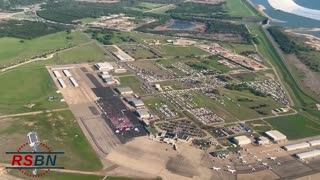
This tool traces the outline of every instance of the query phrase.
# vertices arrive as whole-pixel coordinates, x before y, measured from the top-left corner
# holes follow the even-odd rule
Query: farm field
[[[0,38],[0,67],[8,65],[12,63],[18,63],[16,62],[27,60],[35,56],[38,56],[46,53],[53,52],[56,50],[66,48],[75,45],[81,44],[90,41],[82,32],[77,31],[72,33],[68,36],[66,32],[62,32],[53,34],[30,40],[23,40],[15,38]],[[67,37],[71,37],[68,40]]]
[[[6,157],[1,159],[8,163],[8,156],[6,156],[4,152],[18,148],[19,145],[25,143],[26,139],[26,135],[28,132],[36,130],[39,136],[40,140],[50,147],[51,147],[53,151],[63,151],[64,155],[59,155],[60,161],[57,159],[57,166],[63,166],[67,169],[90,171],[97,171],[102,168],[102,164],[87,140],[71,112],[66,110],[64,111],[49,113],[45,113],[36,115],[24,116],[6,121],[1,121],[1,125],[0,136],[8,141],[13,141],[16,143],[10,143],[1,149],[1,155]]]
[[[320,133],[320,124],[313,121],[302,115],[298,114],[297,115],[280,117],[269,119],[265,121],[269,123],[270,123],[274,129],[278,130],[287,136],[288,139],[291,140],[302,138],[319,135]]]
[[[58,101],[48,101],[48,98],[52,96],[60,98],[62,95],[55,93],[56,89],[55,85],[53,81],[49,75],[45,67],[37,67],[35,68],[26,68],[16,69],[0,74],[0,83],[4,85],[7,88],[0,88],[0,114],[7,114],[34,111],[50,109],[62,108],[67,107],[65,103]],[[33,107],[28,107],[29,105],[33,105]]]

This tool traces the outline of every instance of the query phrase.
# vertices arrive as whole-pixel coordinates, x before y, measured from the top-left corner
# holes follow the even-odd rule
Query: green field
[[[269,124],[262,120],[255,120],[253,121],[249,121],[244,124],[248,125],[251,129],[253,129],[258,132],[262,133],[267,131],[272,130],[272,128]]]
[[[138,8],[140,8],[144,10],[150,10],[164,6],[165,4],[156,3],[142,2],[138,5]]]
[[[150,59],[159,58],[159,56],[151,51],[139,45],[119,45],[119,49],[120,48],[125,52],[135,59],[137,60],[142,59]]]
[[[284,105],[277,103],[269,97],[262,97],[256,96],[250,93],[251,92],[242,91],[244,92],[237,91],[233,91],[225,89],[220,89],[221,93],[225,95],[224,96],[220,98],[224,100],[224,109],[229,112],[236,117],[242,120],[262,117],[267,116],[272,116],[271,110],[282,107],[284,107]],[[227,99],[230,98],[231,100]]]
[[[226,0],[226,6],[228,10],[230,15],[232,16],[249,17],[255,16],[259,16],[256,11],[256,10],[251,7],[246,1],[247,0]]]
[[[313,121],[309,119],[302,115],[298,114],[298,115],[279,117],[266,120],[266,121],[272,125],[273,129],[279,130],[281,132],[286,135],[289,140],[296,139],[298,139],[313,136],[320,135],[320,124]]]
[[[31,131],[37,131],[41,141],[50,147],[54,151],[63,151],[65,155],[59,155],[59,160],[57,157],[57,166],[63,166],[67,169],[81,170],[86,171],[97,171],[102,168],[102,164],[87,140],[74,117],[70,111],[61,111],[59,112],[38,114],[38,115],[23,116],[9,121],[2,121],[1,127],[0,136],[8,141],[14,141],[14,143],[1,148],[1,154],[4,154],[4,152],[16,149],[19,145],[24,143],[27,141],[26,134]],[[0,159],[10,161],[10,158],[6,157],[9,155],[2,155],[7,158]]]
[[[190,56],[195,56],[204,55],[208,55],[209,53],[203,50],[193,46],[183,47],[179,46],[165,45],[161,45],[159,46],[152,46],[154,49],[160,52],[162,56],[171,56],[178,57],[183,56],[181,57]]]
[[[66,32],[62,32],[41,37],[30,40],[26,40],[20,41],[20,39],[14,38],[0,38],[0,67],[21,61],[27,60],[35,56],[55,51],[56,50],[66,48],[73,45],[76,45],[90,41],[82,32],[77,31],[68,36]],[[71,37],[67,40],[67,36]]]
[[[146,92],[142,89],[141,88],[141,83],[137,77],[133,76],[124,76],[119,78],[120,80],[120,85],[123,86],[129,86],[134,92],[135,93],[140,94],[140,95],[145,93]]]
[[[56,54],[52,59],[53,60],[58,64],[72,64],[84,62],[91,62],[108,61],[112,61],[111,57],[105,55],[103,50],[94,42],[92,42],[92,43],[73,48],[69,50]]]
[[[222,73],[226,73],[232,70],[234,70],[233,69],[229,67],[219,63],[218,61],[220,58],[216,56],[212,56],[210,57],[205,59],[201,59],[201,61],[197,61],[189,62],[186,64],[196,67],[200,68],[200,70],[203,69],[208,69],[221,71]],[[241,69],[241,67],[237,68],[234,69]]]
[[[66,107],[65,103],[58,101],[48,101],[49,96],[61,97],[61,95],[56,93],[56,89],[55,85],[46,68],[44,67],[38,67],[36,68],[27,68],[15,69],[4,73],[0,75],[0,82],[3,86],[0,89],[0,113],[3,114],[15,113],[32,111],[43,110],[49,109],[62,108]],[[31,108],[25,106],[29,104],[35,104],[35,106]]]

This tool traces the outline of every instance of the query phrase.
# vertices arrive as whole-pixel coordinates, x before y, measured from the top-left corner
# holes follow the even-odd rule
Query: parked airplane
[[[236,170],[230,169],[227,170],[232,173],[232,174],[236,172]]]
[[[269,159],[273,160],[274,161],[275,161],[277,157],[270,157]]]
[[[214,165],[212,169],[216,171],[218,171],[222,168],[219,167],[216,167]]]

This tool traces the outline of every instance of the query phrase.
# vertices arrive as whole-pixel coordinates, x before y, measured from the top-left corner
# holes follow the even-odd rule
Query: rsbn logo
[[[38,177],[42,176],[46,174],[51,170],[49,169],[64,169],[64,167],[60,166],[56,166],[58,155],[64,154],[64,152],[53,152],[50,147],[49,147],[45,144],[39,141],[39,140],[38,136],[36,132],[31,132],[27,134],[27,136],[28,142],[27,142],[19,147],[16,152],[6,152],[6,154],[8,154],[12,155],[11,162],[11,166],[6,167],[6,169],[15,169],[20,170],[20,172],[27,176],[32,177]],[[32,151],[26,151],[29,145],[32,149]],[[44,151],[38,151],[39,146]],[[40,170],[43,172],[38,173],[38,170]]]

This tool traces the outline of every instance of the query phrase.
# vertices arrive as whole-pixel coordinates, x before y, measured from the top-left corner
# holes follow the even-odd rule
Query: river
[[[263,5],[266,9],[263,11],[271,17],[278,20],[285,21],[285,23],[272,23],[273,25],[277,25],[286,27],[297,28],[320,28],[320,21],[300,16],[281,11],[277,10],[276,10],[269,4],[268,0],[249,0],[253,3],[257,5]],[[320,10],[320,4],[319,0],[294,0],[295,3],[303,7],[308,8],[317,9],[315,10]],[[309,31],[311,32],[306,32],[306,33],[320,37],[320,32],[318,31],[313,32]],[[280,1],[282,0],[277,0]]]

